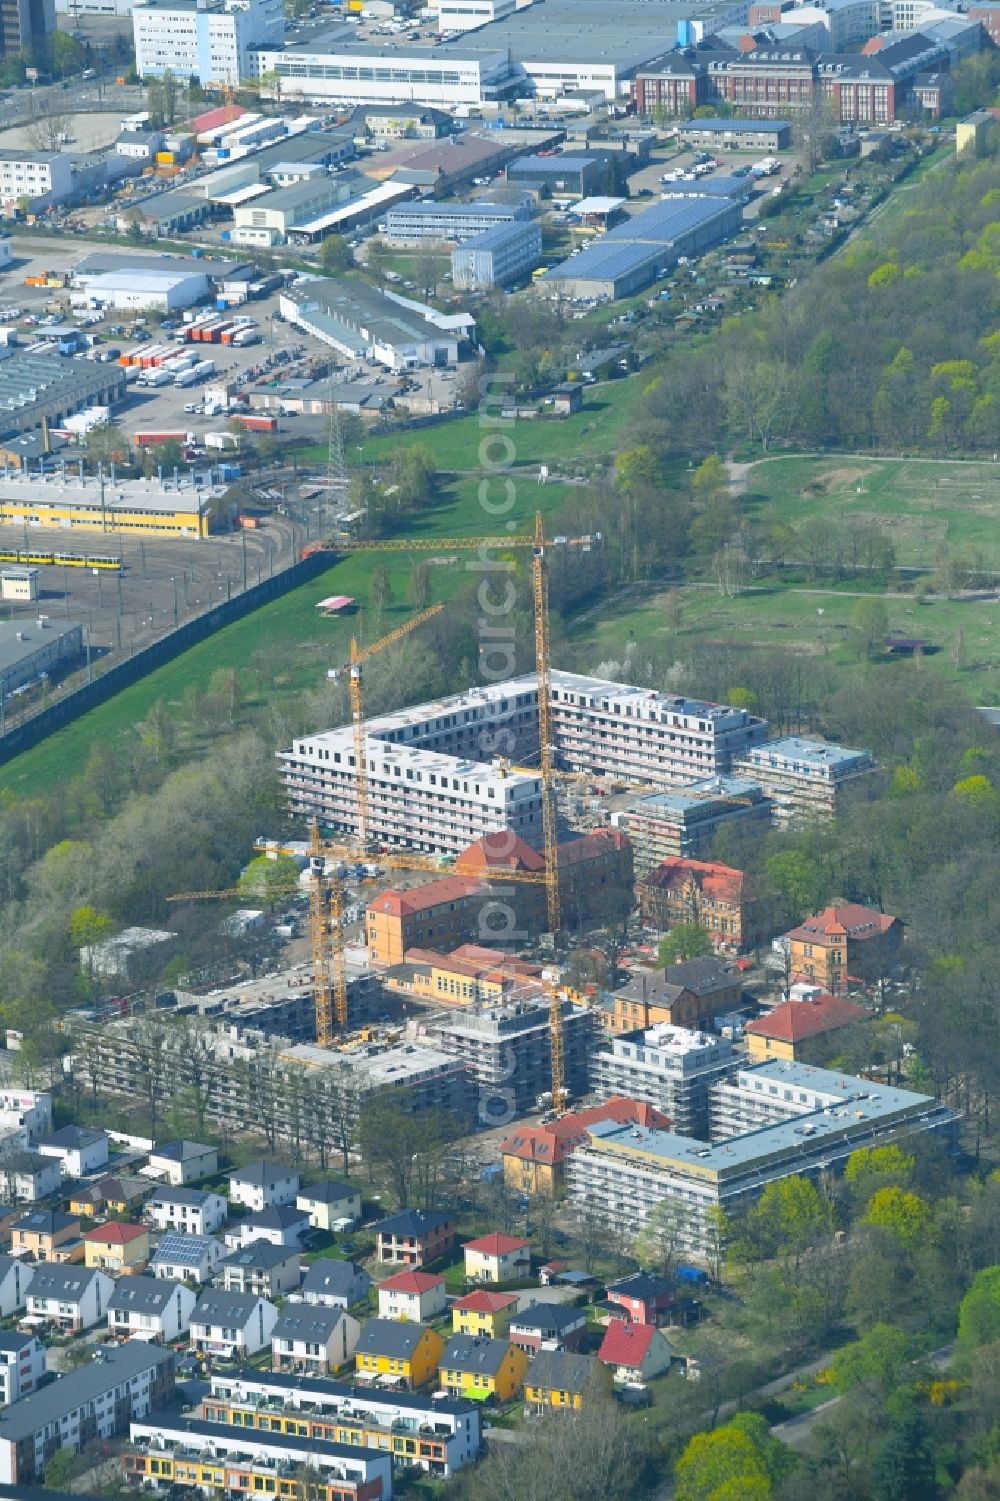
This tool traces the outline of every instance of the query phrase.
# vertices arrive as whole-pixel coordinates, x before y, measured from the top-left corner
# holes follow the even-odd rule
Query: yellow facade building
[[[0,486],[0,525],[15,525],[33,529],[59,529],[65,537],[67,532],[98,533],[110,539],[119,535],[149,535],[165,537],[204,538],[218,528],[217,517],[221,514],[220,497],[206,488],[187,484],[176,490],[164,488],[157,480],[118,481],[114,485],[91,478],[80,481],[12,477]]]
[[[482,1336],[493,1339],[506,1338],[510,1323],[517,1311],[519,1299],[517,1294],[491,1291],[481,1287],[455,1301],[451,1306],[453,1332],[477,1337]]]
[[[481,1401],[493,1398],[499,1402],[510,1401],[520,1392],[530,1361],[526,1352],[504,1340],[465,1334],[454,1334],[441,1356],[439,1378],[441,1387],[459,1396]]]
[[[356,1371],[368,1377],[395,1377],[400,1383],[412,1389],[422,1386],[435,1376],[445,1342],[436,1330],[413,1322],[394,1319],[375,1318],[369,1320],[363,1329],[355,1350]]]

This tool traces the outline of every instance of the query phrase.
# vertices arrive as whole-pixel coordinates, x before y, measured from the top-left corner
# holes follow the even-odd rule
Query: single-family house
[[[524,1382],[526,1405],[537,1411],[583,1408],[589,1391],[607,1390],[610,1381],[605,1367],[593,1357],[576,1352],[541,1350],[531,1360]]]
[[[362,1205],[360,1189],[354,1185],[333,1180],[324,1181],[301,1187],[295,1201],[298,1208],[308,1213],[311,1226],[316,1229],[327,1232],[356,1225],[361,1217]]]
[[[62,1330],[75,1332],[91,1327],[104,1320],[108,1304],[115,1285],[113,1279],[102,1270],[71,1265],[38,1267],[27,1292],[26,1301],[27,1316],[47,1319]]]
[[[155,1190],[147,1203],[145,1213],[153,1227],[162,1231],[179,1231],[196,1235],[211,1235],[225,1224],[227,1216],[227,1202],[222,1195],[191,1187],[166,1185]]]
[[[508,1337],[512,1343],[531,1354],[544,1350],[558,1350],[575,1351],[583,1344],[587,1329],[586,1309],[566,1303],[538,1302],[516,1313],[510,1322]]]
[[[265,1240],[273,1245],[299,1249],[302,1237],[311,1230],[308,1212],[291,1205],[282,1205],[265,1209],[234,1222],[225,1230],[224,1239],[227,1247],[234,1250],[258,1240]]]
[[[466,1278],[470,1281],[500,1283],[516,1280],[530,1274],[530,1241],[519,1237],[493,1232],[463,1245]]]
[[[657,1326],[667,1323],[675,1300],[673,1284],[665,1278],[648,1272],[636,1272],[607,1286],[607,1298],[625,1319],[633,1323]]]
[[[126,1339],[134,1337],[161,1342],[177,1339],[188,1332],[191,1316],[197,1301],[196,1293],[186,1284],[149,1276],[128,1274],[119,1277],[108,1304],[108,1326],[111,1333]]]
[[[6,1255],[0,1255],[0,1318],[10,1317],[25,1306],[26,1292],[34,1273],[35,1267],[33,1263]]]
[[[377,1259],[381,1262],[398,1262],[414,1269],[432,1262],[452,1249],[455,1243],[455,1228],[452,1216],[443,1212],[417,1210],[406,1208],[376,1224]]]
[[[58,1159],[35,1152],[17,1152],[0,1159],[0,1194],[5,1198],[27,1203],[36,1203],[59,1191],[62,1180],[61,1165]]]
[[[92,1183],[81,1183],[69,1193],[69,1212],[93,1218],[111,1215],[127,1216],[137,1211],[150,1194],[150,1183],[146,1178],[109,1176]]]
[[[321,1307],[289,1302],[282,1310],[272,1330],[272,1368],[276,1371],[299,1372],[322,1378],[346,1363],[354,1354],[361,1330],[359,1321],[339,1307]]]
[[[864,1021],[866,1014],[863,1008],[842,997],[827,995],[817,990],[799,999],[793,998],[746,1025],[744,1031],[749,1060],[754,1063],[778,1059],[818,1065],[828,1062],[842,1043],[841,1030]]]
[[[611,1372],[615,1381],[649,1381],[669,1370],[672,1358],[672,1350],[665,1336],[655,1325],[631,1323],[623,1319],[612,1319],[609,1323],[597,1357]]]
[[[140,1272],[145,1266],[150,1256],[150,1234],[147,1226],[116,1221],[109,1221],[84,1232],[85,1265],[109,1271],[117,1275],[122,1272]]]
[[[218,1153],[216,1147],[185,1139],[178,1139],[161,1144],[150,1153],[147,1170],[149,1174],[175,1186],[183,1186],[195,1183],[217,1172],[218,1168]]]
[[[37,1389],[39,1381],[46,1369],[46,1350],[39,1338],[33,1334],[10,1331],[0,1331],[0,1406],[6,1407]]]
[[[464,1334],[453,1334],[441,1356],[439,1366],[439,1385],[457,1395],[483,1400],[493,1397],[498,1402],[508,1401],[519,1393],[529,1365],[528,1354],[505,1340]]]
[[[260,1159],[231,1173],[229,1177],[229,1196],[232,1203],[242,1205],[253,1212],[258,1213],[268,1208],[285,1205],[294,1205],[300,1184],[298,1173],[292,1167],[267,1159]]]
[[[787,947],[789,969],[792,980],[805,982],[832,996],[845,995],[851,984],[879,982],[889,974],[897,960],[904,933],[902,919],[856,903],[831,905],[818,914],[805,918],[802,923],[784,936]]]
[[[384,1377],[383,1385],[394,1378],[398,1384],[413,1389],[423,1385],[435,1376],[444,1344],[441,1335],[434,1329],[407,1321],[373,1318],[362,1328],[355,1350],[356,1373],[359,1380],[375,1381]]]
[[[367,1300],[371,1281],[369,1273],[357,1263],[324,1257],[317,1260],[307,1269],[300,1293],[304,1302],[314,1306],[338,1307],[347,1309]]]
[[[274,1305],[259,1295],[230,1292],[218,1289],[210,1289],[202,1294],[191,1316],[190,1327],[190,1344],[199,1353],[226,1359],[243,1358],[255,1354],[269,1344],[278,1313]]]
[[[516,1313],[519,1299],[516,1293],[499,1292],[478,1288],[450,1304],[454,1332],[477,1336],[483,1335],[492,1338],[506,1338],[511,1321]]]
[[[27,1212],[13,1223],[11,1249],[14,1256],[30,1258],[38,1262],[63,1263],[83,1261],[85,1249],[81,1233],[81,1224],[77,1217],[56,1211],[38,1209]]]
[[[299,1251],[265,1241],[254,1241],[234,1252],[222,1262],[223,1284],[225,1291],[256,1294],[272,1300],[297,1290],[301,1277]]]
[[[391,1276],[378,1285],[378,1313],[380,1318],[411,1320],[418,1323],[433,1319],[444,1312],[447,1304],[446,1284],[443,1276],[419,1271],[404,1270]]]
[[[109,1142],[105,1132],[98,1129],[69,1125],[40,1141],[37,1149],[40,1154],[55,1159],[60,1163],[63,1177],[78,1179],[97,1171],[106,1166],[109,1160]]]
[[[155,1276],[177,1281],[186,1281],[203,1284],[213,1278],[226,1253],[221,1243],[213,1237],[171,1232],[164,1235],[150,1258],[148,1270]]]

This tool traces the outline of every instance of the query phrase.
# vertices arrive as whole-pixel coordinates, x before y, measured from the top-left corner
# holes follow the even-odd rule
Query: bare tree
[[[26,132],[30,146],[35,150],[44,151],[56,150],[64,144],[64,137],[68,136],[71,119],[69,115],[56,109],[51,109],[45,115],[37,117],[28,126]]]

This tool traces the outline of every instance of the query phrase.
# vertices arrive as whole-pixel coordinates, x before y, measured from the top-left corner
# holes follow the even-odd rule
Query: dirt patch
[[[830,493],[847,487],[856,486],[859,481],[864,479],[868,471],[861,469],[843,467],[829,470],[809,481],[800,493],[802,498],[812,498]]]

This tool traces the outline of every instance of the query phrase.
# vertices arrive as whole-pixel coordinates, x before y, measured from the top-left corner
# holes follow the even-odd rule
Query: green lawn
[[[603,606],[600,616],[567,628],[567,669],[592,670],[603,660],[623,661],[629,642],[636,660],[644,650],[664,654],[670,641],[751,646],[778,648],[822,660],[839,673],[848,674],[858,671],[858,660],[848,641],[848,629],[856,595],[824,588],[806,591],[764,587],[727,600],[711,587],[685,586],[678,590],[684,609],[678,632],[667,622],[663,593],[656,593],[637,604],[629,601]],[[885,595],[891,633],[926,639],[934,649],[918,663],[910,659],[882,659],[873,664],[876,671],[900,673],[919,671],[957,681],[977,704],[1000,702],[1000,601],[931,601],[920,606],[909,595]],[[965,661],[957,665],[953,646],[960,631]]]
[[[817,515],[840,521],[847,518],[876,522],[894,542],[899,565],[930,567],[941,544],[954,548],[976,543],[994,555],[997,523],[1000,518],[1000,465],[984,462],[893,459],[883,460],[841,455],[824,458],[775,457],[753,464],[742,504],[751,520],[778,520],[792,525]]]

